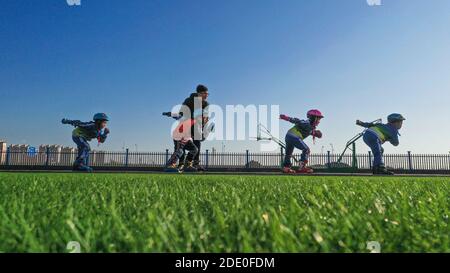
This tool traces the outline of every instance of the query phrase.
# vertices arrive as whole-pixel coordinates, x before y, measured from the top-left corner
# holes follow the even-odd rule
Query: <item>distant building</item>
[[[22,144],[18,145],[9,145],[10,152],[9,159],[9,164],[14,165],[43,165],[48,164],[52,166],[71,166],[76,159],[78,152],[77,148],[65,147],[61,145],[41,145],[35,150],[29,145]],[[108,154],[104,151],[91,151],[90,155],[89,164],[100,166],[107,164],[108,160]],[[6,141],[0,140],[0,164],[5,164],[7,157],[7,146]]]
[[[7,145],[6,141],[2,140],[0,140],[0,165],[2,165],[6,163],[6,157]]]
[[[8,147],[10,148],[10,152],[13,153],[19,153],[21,152],[26,153],[28,150],[29,145],[23,144],[12,144]]]
[[[12,165],[27,165],[31,163],[29,157],[27,153],[30,146],[25,144],[13,144],[9,146],[10,154],[10,159],[9,163]]]
[[[78,151],[76,148],[68,147],[62,147],[61,149],[60,164],[64,166],[71,166],[74,162],[77,156]]]
[[[40,155],[44,156],[46,162],[48,161],[49,166],[50,165],[59,165],[61,161],[61,154],[62,146],[60,145],[40,145],[38,150]],[[47,150],[48,152],[48,159],[47,156]]]
[[[105,165],[106,161],[106,153],[103,151],[92,151],[90,155],[89,164],[95,166],[100,166]]]
[[[262,167],[261,163],[260,163],[256,161],[250,161],[247,165],[246,163],[246,167],[249,168],[253,169],[262,168]]]

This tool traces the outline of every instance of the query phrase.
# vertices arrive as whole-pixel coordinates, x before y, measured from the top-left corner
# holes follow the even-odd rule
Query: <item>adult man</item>
[[[191,131],[193,142],[198,149],[198,153],[194,156],[190,153],[187,158],[188,163],[189,162],[193,161],[193,166],[196,170],[200,171],[204,171],[204,168],[200,166],[200,160],[201,142],[204,140],[203,131],[204,126],[208,123],[209,119],[208,112],[208,108],[209,104],[207,100],[209,95],[209,90],[205,85],[199,84],[196,89],[196,92],[191,94],[187,99],[183,102],[181,112],[186,112],[191,115],[191,119],[197,119],[200,115],[203,122],[196,123],[191,127]],[[185,155],[180,158],[180,164],[183,164]]]

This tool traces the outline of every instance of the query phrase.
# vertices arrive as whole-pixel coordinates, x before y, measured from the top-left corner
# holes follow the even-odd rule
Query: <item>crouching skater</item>
[[[92,172],[93,170],[89,165],[89,160],[90,146],[88,142],[93,139],[97,139],[99,144],[105,142],[108,134],[110,133],[109,129],[106,127],[109,120],[108,116],[103,113],[94,114],[93,121],[89,122],[82,122],[78,120],[73,120],[63,119],[62,123],[74,126],[75,128],[72,133],[72,140],[76,143],[78,151],[78,155],[73,165],[73,170],[75,171]]]
[[[400,114],[395,113],[388,116],[388,124],[378,123],[371,123],[363,122],[359,120],[356,121],[356,124],[363,127],[368,128],[364,133],[363,138],[364,142],[368,145],[372,152],[374,158],[373,161],[373,174],[386,175],[393,175],[394,173],[390,171],[386,168],[384,163],[383,156],[384,150],[382,146],[386,141],[390,142],[392,145],[397,146],[399,145],[399,140],[398,136],[400,136],[399,131],[402,127],[404,120],[407,120]]]
[[[193,162],[199,151],[198,147],[194,143],[191,132],[191,128],[194,126],[197,121],[196,119],[190,119],[188,118],[180,122],[173,132],[172,136],[174,141],[174,151],[172,155],[166,165],[166,172],[183,172],[181,171],[193,172],[198,170],[193,166]],[[186,158],[186,165],[180,162],[184,155],[186,151],[188,154]],[[171,116],[176,119],[180,119],[182,117]],[[179,162],[182,167],[177,166]]]
[[[313,169],[307,166],[310,152],[310,148],[308,146],[304,141],[308,136],[312,135],[313,139],[322,137],[322,132],[316,129],[320,122],[324,117],[319,110],[311,110],[307,112],[307,116],[308,120],[301,120],[297,118],[292,118],[285,115],[280,115],[280,119],[293,123],[294,127],[291,128],[286,135],[285,139],[286,145],[285,158],[284,162],[283,173],[291,174],[296,173],[312,173]],[[292,169],[292,164],[291,159],[295,148],[302,150],[299,169],[296,171]]]

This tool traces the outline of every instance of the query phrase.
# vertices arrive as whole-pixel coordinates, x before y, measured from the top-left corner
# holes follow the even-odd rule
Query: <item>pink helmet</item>
[[[310,118],[316,117],[320,118],[324,118],[324,117],[321,112],[322,111],[316,110],[318,109],[314,109],[307,112],[307,117]]]

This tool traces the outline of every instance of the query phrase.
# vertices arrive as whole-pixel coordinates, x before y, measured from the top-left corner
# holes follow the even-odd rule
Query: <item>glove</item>
[[[323,135],[321,131],[319,130],[315,130],[314,133],[315,137],[320,138],[318,139],[322,138]]]
[[[67,119],[63,118],[65,119],[62,119],[61,123],[64,124],[69,124]]]
[[[361,126],[363,123],[361,120],[357,120],[356,122],[356,126],[357,125]]]
[[[280,114],[280,119],[287,121],[289,121],[289,117],[286,115],[282,114],[281,116]]]
[[[107,128],[105,128],[104,131],[104,135],[108,135],[110,132],[111,131]]]

